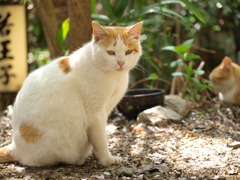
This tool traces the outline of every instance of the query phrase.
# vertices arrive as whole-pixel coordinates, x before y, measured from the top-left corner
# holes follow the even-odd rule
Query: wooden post
[[[45,36],[47,43],[51,56],[51,58],[55,58],[60,56],[64,54],[63,53],[60,47],[58,46],[57,41],[58,26],[56,17],[55,10],[52,0],[33,0],[34,5],[35,5],[38,16],[40,18]]]
[[[91,25],[91,1],[89,0],[69,0],[69,6],[68,4],[69,10],[70,27],[69,38],[69,43],[70,41],[69,48],[70,52],[74,51],[80,47],[85,43],[89,41],[90,41],[91,37],[92,30]]]

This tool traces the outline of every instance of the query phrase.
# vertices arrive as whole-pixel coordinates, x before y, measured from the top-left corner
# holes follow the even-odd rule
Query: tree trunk
[[[69,0],[69,5],[68,3],[69,11],[70,26],[69,39],[69,50],[70,54],[73,50],[74,51],[80,47],[85,43],[91,40],[91,33],[92,29],[91,24],[91,1],[89,0]]]
[[[40,18],[45,36],[47,43],[51,56],[51,58],[55,58],[62,55],[63,54],[61,49],[60,48],[57,43],[57,37],[58,29],[57,20],[56,16],[55,11],[52,0],[33,0],[34,5],[35,5],[38,16]]]

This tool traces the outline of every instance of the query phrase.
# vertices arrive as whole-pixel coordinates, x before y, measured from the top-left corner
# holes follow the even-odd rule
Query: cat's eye
[[[108,51],[106,52],[110,55],[115,55],[115,52],[113,51]]]
[[[125,54],[126,55],[128,55],[132,53],[134,51],[130,49],[126,51]]]

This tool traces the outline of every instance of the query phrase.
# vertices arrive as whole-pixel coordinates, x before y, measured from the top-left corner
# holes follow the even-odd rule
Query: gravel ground
[[[109,120],[109,124],[107,129],[109,140],[109,147],[112,153],[120,157],[122,161],[121,164],[103,168],[94,157],[88,160],[84,165],[78,166],[73,166],[61,164],[53,167],[40,167],[42,168],[29,167],[16,163],[12,163],[0,164],[0,179],[42,179],[46,180],[55,179],[80,179],[84,180],[99,179],[145,179],[176,179],[180,180],[197,179],[240,179],[240,117],[240,107],[234,106],[224,105],[218,102],[211,102],[202,104],[192,110],[178,125],[170,122],[163,127],[152,126],[144,124],[138,124],[135,120],[128,121],[123,117],[118,114]],[[11,119],[7,117],[6,111],[0,114],[0,146],[3,146],[11,142],[11,127],[10,123]]]

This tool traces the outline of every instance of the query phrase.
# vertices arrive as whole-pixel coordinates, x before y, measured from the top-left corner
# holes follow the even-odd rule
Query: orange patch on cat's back
[[[21,124],[19,131],[20,129],[20,134],[25,141],[29,143],[34,143],[38,141],[41,137],[42,135],[39,129],[36,128],[30,125],[24,124],[22,126]]]
[[[70,61],[69,57],[66,57],[58,61],[58,62],[60,69],[64,72],[62,73],[68,74],[71,70],[70,62],[68,61]]]

